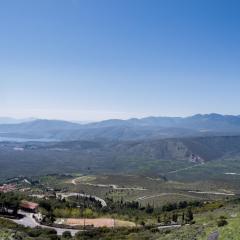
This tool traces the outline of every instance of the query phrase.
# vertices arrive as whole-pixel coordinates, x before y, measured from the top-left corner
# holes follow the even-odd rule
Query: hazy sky
[[[96,120],[108,118],[123,118],[153,115],[163,115],[178,116],[214,112],[229,114],[240,114],[240,1],[222,0],[37,0],[0,0],[0,116],[58,118],[72,120]]]

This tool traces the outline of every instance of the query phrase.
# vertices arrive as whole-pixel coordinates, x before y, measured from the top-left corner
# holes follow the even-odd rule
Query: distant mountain
[[[123,141],[130,140],[157,139],[204,136],[215,136],[226,135],[224,136],[240,135],[240,116],[213,114],[215,113],[202,115],[200,114],[189,117],[150,117],[139,119],[136,118],[127,120],[121,120],[115,119],[86,124],[81,124],[64,121],[54,120],[35,120],[30,122],[26,122],[14,124],[0,124],[0,137],[5,137],[35,139],[64,140],[97,140],[101,139],[112,140],[119,140]]]
[[[213,113],[211,114],[204,114],[206,115],[198,114],[193,116],[187,117],[148,117],[140,119],[135,119],[137,118],[126,120],[110,120],[104,121],[97,123],[92,123],[93,126],[104,127],[117,126],[115,125],[122,126],[140,126],[144,127],[149,126],[153,127],[174,128],[185,128],[194,130],[207,131],[223,131],[221,132],[230,131],[234,131],[236,130],[240,131],[240,116],[226,115],[222,115]]]
[[[33,121],[35,120],[34,118],[18,119],[7,117],[0,117],[0,124],[16,124],[20,123]]]
[[[55,120],[35,120],[33,121],[20,123],[18,124],[1,124],[0,127],[0,136],[5,137],[22,138],[31,139],[44,138],[55,139],[55,135],[64,131],[69,131],[78,129],[82,128],[80,124],[65,121]]]

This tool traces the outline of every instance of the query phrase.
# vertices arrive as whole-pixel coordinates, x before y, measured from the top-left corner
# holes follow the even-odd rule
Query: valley
[[[49,136],[65,130],[66,122],[47,122],[48,127],[44,136],[40,131],[43,121],[25,123],[19,125],[9,126],[14,130],[10,135],[16,137],[16,132],[26,131],[26,125],[32,129],[38,130],[42,134],[36,134],[35,137],[44,137],[46,140],[41,139],[28,141],[0,141],[0,220],[1,234],[12,236],[17,232],[22,238],[35,239],[65,239],[65,234],[70,239],[131,239],[135,240],[156,239],[176,240],[194,239],[201,240],[211,238],[212,234],[219,240],[223,240],[229,237],[233,225],[236,233],[239,229],[236,225],[240,215],[240,137],[233,134],[204,136],[200,135],[142,138],[108,137],[98,139],[95,135],[91,138],[72,140],[66,138],[55,140]],[[117,121],[81,126],[90,134],[92,127],[96,130],[101,132],[110,123],[114,129]],[[30,205],[39,207],[33,212],[21,207],[22,201],[27,201]],[[71,130],[78,132],[79,124],[69,124],[65,133]],[[125,125],[130,123],[120,122]],[[29,131],[29,136],[34,137]],[[56,128],[59,123],[60,129]]]

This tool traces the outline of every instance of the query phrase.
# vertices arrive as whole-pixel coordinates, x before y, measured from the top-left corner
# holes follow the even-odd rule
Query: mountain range
[[[115,140],[124,141],[150,139],[160,139],[182,137],[211,136],[225,136],[240,135],[240,116],[227,115],[213,114],[199,114],[188,117],[148,117],[139,119],[135,118],[127,120],[114,119],[85,124],[81,124],[72,122],[56,120],[47,120],[37,119],[20,122],[16,120],[6,124],[5,122],[3,125],[0,117],[0,138],[5,139],[7,138],[12,139],[39,140],[44,139],[49,141],[82,140],[99,140],[103,139],[108,140]]]

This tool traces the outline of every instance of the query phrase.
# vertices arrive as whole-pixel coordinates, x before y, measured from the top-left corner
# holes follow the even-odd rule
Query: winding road
[[[74,196],[78,196],[83,197],[90,198],[90,197],[95,199],[97,201],[101,202],[102,207],[106,207],[107,205],[106,201],[103,199],[99,198],[99,197],[86,194],[78,193],[57,193],[56,195],[62,199]]]
[[[207,191],[187,191],[190,193],[202,194],[217,195],[231,196],[235,196],[235,194],[233,193],[217,192]]]
[[[97,187],[109,188],[113,188],[115,190],[130,190],[143,191],[147,190],[147,189],[140,187],[119,187],[118,185],[114,184],[96,184],[83,182],[80,184],[87,185]],[[72,184],[77,185],[79,180],[79,178],[78,178],[71,180]]]
[[[141,201],[154,198],[164,196],[173,195],[177,195],[187,197],[188,197],[190,196],[186,194],[176,193],[161,193],[159,194],[147,196],[138,197],[136,200],[137,201]]]
[[[78,232],[83,230],[68,229],[66,228],[59,228],[46,226],[39,223],[34,219],[33,214],[34,213],[30,213],[20,210],[18,213],[24,216],[23,218],[19,220],[15,219],[10,219],[13,221],[18,224],[20,224],[26,227],[34,228],[36,227],[40,227],[50,229],[55,229],[58,235],[62,235],[63,233],[63,232],[67,231],[71,232],[71,235],[74,236]]]
[[[168,174],[178,173],[179,172],[188,170],[196,167],[204,165],[204,163],[200,163],[202,164],[198,164],[184,168],[179,169],[172,171],[168,172]]]

